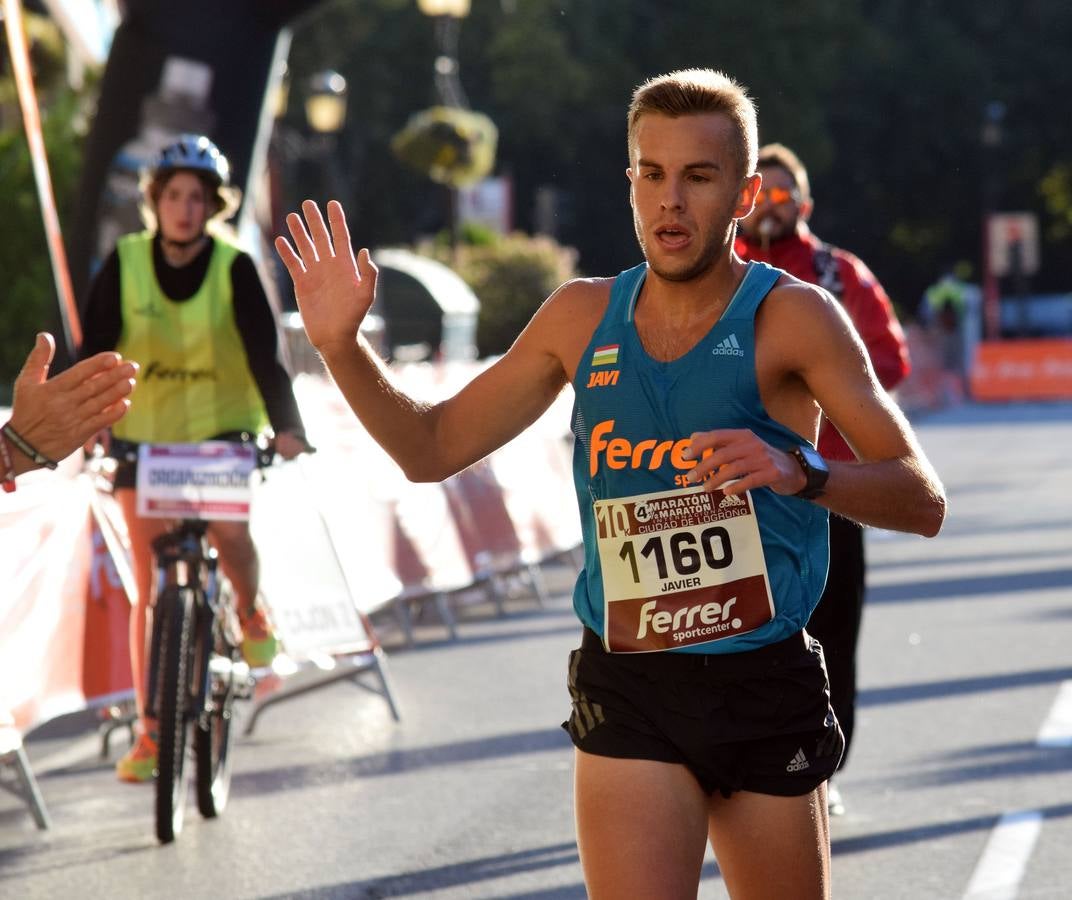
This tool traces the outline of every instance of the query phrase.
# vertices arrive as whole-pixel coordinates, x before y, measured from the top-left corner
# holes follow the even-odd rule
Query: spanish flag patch
[[[618,359],[619,345],[606,345],[608,346],[599,347],[594,350],[591,363],[592,367],[611,365],[617,364]]]

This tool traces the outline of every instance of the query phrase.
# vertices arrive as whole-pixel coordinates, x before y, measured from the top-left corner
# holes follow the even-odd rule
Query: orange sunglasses
[[[799,202],[800,194],[796,188],[790,189],[778,187],[772,187],[768,188],[760,188],[756,194],[756,204],[759,205],[769,202],[773,205],[782,205],[791,202]]]

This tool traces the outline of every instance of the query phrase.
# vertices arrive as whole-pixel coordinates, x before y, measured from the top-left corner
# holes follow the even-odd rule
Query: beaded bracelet
[[[6,441],[3,436],[3,432],[0,430],[0,463],[2,463],[3,478],[1,483],[4,493],[11,493],[15,491],[17,485],[15,479],[14,464]]]
[[[58,463],[42,454],[13,429],[9,421],[0,430],[12,445],[33,461],[35,465],[54,470],[58,467]]]

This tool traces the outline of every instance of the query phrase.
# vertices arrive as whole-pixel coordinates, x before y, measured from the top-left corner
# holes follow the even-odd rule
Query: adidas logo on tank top
[[[735,356],[742,357],[745,355],[739,344],[735,334],[731,334],[715,346],[712,351],[712,355]]]

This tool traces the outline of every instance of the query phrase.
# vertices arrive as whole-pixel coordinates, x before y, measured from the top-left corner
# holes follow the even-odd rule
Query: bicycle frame
[[[160,611],[157,605],[165,598],[171,598],[175,589],[190,588],[194,590],[195,602],[195,621],[199,624],[197,645],[212,648],[211,631],[214,618],[220,614],[219,602],[218,561],[216,551],[208,545],[206,536],[208,522],[194,520],[182,520],[172,529],[156,539],[152,545],[156,562],[156,603],[152,606],[153,622],[149,664],[149,679],[147,697],[147,707],[153,717],[160,716],[157,694],[159,682],[159,631]],[[206,696],[208,667],[198,665],[193,672],[199,676],[191,681],[191,710],[203,710]]]

